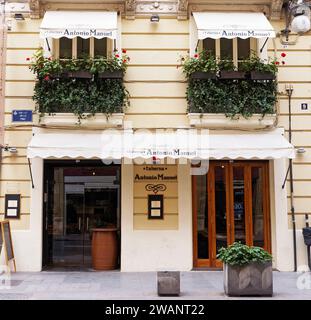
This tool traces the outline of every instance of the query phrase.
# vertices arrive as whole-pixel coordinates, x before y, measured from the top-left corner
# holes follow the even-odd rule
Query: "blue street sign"
[[[12,113],[12,122],[32,122],[33,120],[33,111],[31,110],[13,110]]]

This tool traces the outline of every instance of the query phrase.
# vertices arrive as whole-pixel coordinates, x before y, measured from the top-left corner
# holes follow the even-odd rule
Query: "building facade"
[[[119,243],[118,250],[120,271],[152,271],[164,269],[191,270],[195,268],[218,268],[222,266],[216,256],[219,248],[235,241],[261,246],[270,251],[274,258],[274,267],[281,271],[292,271],[297,266],[307,265],[307,250],[301,232],[311,211],[311,130],[309,122],[311,98],[310,83],[311,54],[310,33],[285,35],[280,31],[285,29],[286,1],[267,0],[241,1],[99,1],[67,1],[37,0],[20,2],[7,1],[4,12],[2,41],[3,45],[2,62],[4,68],[2,110],[3,131],[0,190],[1,194],[1,218],[10,220],[17,267],[19,271],[39,271],[48,266],[90,266],[92,258],[92,229],[104,226],[117,228]],[[130,105],[122,112],[113,112],[109,118],[99,113],[78,123],[75,115],[63,111],[39,116],[33,99],[36,77],[29,69],[30,59],[39,47],[43,47],[45,57],[53,59],[71,59],[87,53],[94,57],[99,52],[122,55],[122,49],[130,58],[123,82],[129,93]],[[250,55],[252,49],[261,59],[276,58],[280,61],[278,76],[278,100],[273,114],[234,118],[226,116],[224,112],[203,113],[191,112],[186,97],[188,82],[180,66],[181,56],[192,55],[205,48],[212,49],[216,55],[229,54],[237,65],[240,60],[240,51]],[[208,130],[210,158],[207,171],[198,173],[203,163],[191,163],[189,147],[184,155],[165,156],[160,144],[179,130]],[[133,132],[148,131],[152,136],[158,129],[165,130],[162,139],[148,156],[131,157],[121,152],[116,156],[104,153],[111,144],[110,137],[103,139],[102,132],[108,128],[120,133],[128,128]],[[224,32],[226,23],[235,15],[247,21],[250,13],[258,15],[259,22],[270,23],[265,31],[257,26],[241,41],[233,34],[242,30],[231,30],[233,36],[207,37],[199,35],[212,29],[204,23],[213,19],[208,13],[220,14],[216,30],[221,21]],[[90,15],[96,12],[98,22],[107,20],[112,36],[100,37],[84,35],[84,40],[72,33],[70,22],[97,23],[82,15]],[[20,214],[18,219],[11,218],[5,203],[8,196],[20,196]],[[293,213],[288,170],[289,158],[293,158]],[[294,86],[291,101],[291,128],[289,128],[289,99],[287,94],[288,84]],[[72,36],[54,37],[52,33],[65,31]],[[295,153],[288,141],[291,129],[291,142],[300,153]],[[33,110],[33,119],[27,119],[27,110]],[[145,152],[149,145],[145,142],[141,144]],[[294,251],[293,233],[297,237]],[[50,32],[46,38],[41,36],[45,32]],[[15,14],[22,14],[23,21]],[[293,216],[296,224],[293,232]]]

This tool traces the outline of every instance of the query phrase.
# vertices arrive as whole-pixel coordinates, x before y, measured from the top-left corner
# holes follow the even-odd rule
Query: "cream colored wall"
[[[126,114],[126,120],[133,122],[134,127],[141,128],[168,127],[188,127],[188,120],[186,114],[187,106],[185,98],[186,83],[180,69],[176,68],[180,56],[187,54],[190,46],[189,21],[179,21],[175,18],[162,18],[158,24],[151,24],[149,18],[132,20],[122,19],[121,47],[126,49],[131,59],[125,79],[126,85],[131,95],[131,105]],[[18,241],[16,245],[17,254],[24,257],[22,244],[34,231],[34,223],[40,228],[37,220],[40,216],[40,206],[31,208],[31,196],[34,192],[39,197],[39,191],[31,189],[26,153],[26,147],[31,137],[32,127],[14,127],[11,122],[11,113],[13,109],[34,109],[34,103],[31,98],[33,93],[34,77],[28,69],[27,57],[31,57],[40,42],[38,33],[41,20],[32,20],[26,19],[23,23],[13,20],[12,31],[8,32],[6,63],[5,92],[5,143],[18,148],[18,154],[14,156],[9,153],[4,153],[0,181],[0,219],[4,217],[4,194],[9,193],[22,193],[21,219],[17,221],[12,220],[13,236]],[[280,67],[279,77],[280,91],[284,91],[284,84],[290,82],[294,85],[293,104],[293,142],[296,147],[306,147],[307,153],[294,159],[295,201],[298,228],[304,225],[304,213],[311,213],[311,85],[311,33],[300,37],[296,46],[282,47],[278,39],[275,40],[278,57],[281,52],[287,52],[286,65]],[[143,269],[133,257],[138,259],[140,250],[146,250],[145,244],[156,242],[160,235],[164,237],[160,245],[152,244],[150,255],[160,248],[164,248],[163,257],[171,259],[170,255],[174,246],[178,248],[174,259],[186,269],[190,269],[192,265],[192,255],[191,186],[184,170],[178,183],[179,194],[185,195],[178,199],[179,212],[178,221],[179,228],[174,231],[133,231],[133,213],[130,185],[123,184],[129,191],[123,195],[122,213],[123,221],[122,231],[125,235],[122,240],[122,270]],[[288,128],[287,118],[288,114],[286,96],[280,96],[280,109],[279,126]],[[280,241],[291,238],[291,224],[289,220],[285,231],[282,219],[283,230],[274,238]],[[305,264],[305,250],[299,229],[299,263]],[[287,255],[289,248],[275,244],[274,249],[278,256]],[[154,255],[146,263],[146,269],[151,269],[155,264]],[[276,30],[284,29],[284,22],[273,22]],[[309,103],[309,111],[300,111],[300,103]],[[274,55],[275,51],[272,41],[269,41],[269,55]],[[290,270],[292,265],[281,262],[282,269]],[[124,181],[129,181],[126,166],[123,171]],[[31,263],[27,260],[20,268],[29,269]],[[185,245],[185,250],[180,250],[180,241]],[[32,239],[39,241],[40,237],[37,233]],[[40,187],[41,179],[39,174],[37,181]],[[39,268],[40,262],[36,261],[35,268]],[[277,224],[272,232],[278,232]],[[41,249],[36,246],[39,256]],[[140,244],[142,238],[147,240]]]
[[[269,41],[269,55],[272,56],[276,55],[279,59],[282,52],[286,53],[284,60],[286,64],[279,67],[279,90],[281,94],[279,98],[279,121],[278,125],[285,128],[287,138],[289,125],[288,120],[288,99],[285,94],[285,83],[291,83],[294,88],[292,102],[292,142],[296,148],[305,147],[306,153],[302,155],[298,154],[296,158],[293,162],[294,166],[293,170],[294,182],[294,205],[296,213],[298,256],[298,265],[307,265],[306,248],[303,242],[301,228],[305,226],[305,214],[309,214],[311,223],[311,32],[299,37],[296,45],[282,45],[278,37],[274,42]],[[288,233],[284,232],[280,240],[293,239],[292,230],[292,225],[290,213],[290,194],[289,181],[287,181],[288,215]],[[285,24],[283,20],[279,22],[273,22],[273,25],[277,32],[284,29]],[[288,269],[293,270],[293,262],[292,252],[286,254],[286,248],[284,248],[284,256],[290,255],[288,260],[291,262]],[[308,103],[308,111],[301,110],[301,103]],[[290,250],[292,251],[292,242]]]

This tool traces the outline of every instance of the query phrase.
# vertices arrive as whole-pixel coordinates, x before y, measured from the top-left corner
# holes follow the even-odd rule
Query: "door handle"
[[[78,220],[78,228],[80,232],[81,230],[81,217],[79,217]]]
[[[89,226],[89,217],[87,217],[87,222],[86,229],[88,232]]]

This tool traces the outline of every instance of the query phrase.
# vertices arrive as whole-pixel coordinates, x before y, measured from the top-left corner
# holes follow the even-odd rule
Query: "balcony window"
[[[93,58],[106,57],[110,55],[113,51],[113,40],[105,38],[101,39],[91,38],[85,39],[78,37],[73,39],[63,38],[65,37],[58,39],[54,39],[54,49],[55,47],[54,56],[55,58],[66,59],[76,58],[80,59],[86,56],[89,56]]]

